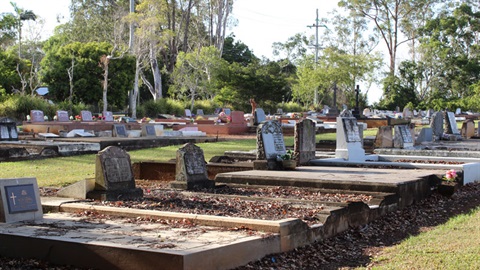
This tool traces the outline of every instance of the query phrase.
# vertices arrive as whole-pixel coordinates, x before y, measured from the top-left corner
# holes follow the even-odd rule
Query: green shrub
[[[284,112],[301,112],[306,111],[306,109],[298,103],[290,101],[291,102],[281,103],[277,104],[277,108],[281,108],[283,111]],[[276,113],[276,110],[275,111]]]

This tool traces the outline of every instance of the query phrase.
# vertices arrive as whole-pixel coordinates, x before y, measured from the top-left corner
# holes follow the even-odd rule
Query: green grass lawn
[[[432,230],[409,238],[397,245],[385,249],[382,256],[374,259],[375,267],[372,269],[476,269],[480,269],[480,208],[477,208],[469,214],[460,215],[450,219],[447,223],[436,227]]]

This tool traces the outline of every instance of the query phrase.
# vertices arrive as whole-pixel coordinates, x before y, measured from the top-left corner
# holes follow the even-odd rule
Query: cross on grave
[[[13,192],[11,194],[13,195],[9,197],[11,198],[14,205],[16,205],[15,199],[17,198]]]

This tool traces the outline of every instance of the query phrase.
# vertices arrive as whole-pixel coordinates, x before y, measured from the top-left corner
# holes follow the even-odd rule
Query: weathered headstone
[[[428,109],[426,113],[426,116],[425,117],[429,118],[433,117],[434,112],[435,113],[433,109]]]
[[[14,179],[0,179],[0,222],[7,223],[43,219],[43,214],[42,207],[40,199],[38,186],[36,178],[18,178]]]
[[[114,124],[113,127],[113,136],[116,137],[126,137],[128,136],[126,128],[126,126],[121,124]]]
[[[67,111],[62,110],[58,110],[56,113],[58,123],[59,122],[70,122],[69,115]]]
[[[231,113],[231,109],[227,108],[224,108],[223,111],[228,117]]]
[[[409,148],[413,147],[413,138],[411,134],[411,132],[408,126],[406,125],[395,125],[394,128],[394,147],[397,148]]]
[[[365,151],[362,146],[362,139],[360,135],[359,127],[356,119],[349,110],[344,110],[341,115],[337,119],[337,132],[336,147],[335,156],[338,158],[342,158],[349,161],[360,162],[365,162]]]
[[[257,127],[257,159],[262,160],[276,160],[278,155],[284,155],[286,152],[282,128],[279,122],[275,121],[265,121]]]
[[[444,138],[445,139],[454,141],[461,140],[462,138],[460,131],[458,129],[456,120],[455,115],[453,112],[445,112],[445,119]]]
[[[189,109],[185,109],[185,117],[187,117],[191,118],[192,116],[191,110]]]
[[[313,120],[309,119],[303,119],[295,124],[294,145],[294,152],[297,158],[298,165],[306,165],[310,160],[315,159],[316,144],[315,137],[316,132],[315,131],[315,124]]]
[[[455,112],[455,115],[460,115],[462,113],[461,108],[457,108]]]
[[[208,188],[212,188],[215,186],[215,182],[208,179],[206,164],[203,151],[201,148],[192,143],[187,143],[177,150],[176,157],[176,174],[175,181],[171,182],[171,186],[174,188],[188,189]]]
[[[0,118],[0,141],[14,141],[18,140],[18,133],[16,123],[13,119],[7,118]]]
[[[33,122],[44,122],[45,120],[45,119],[43,111],[39,110],[31,110],[30,113],[30,121]]]
[[[142,126],[142,136],[145,137],[156,137],[157,135],[156,136],[155,124],[146,124]]]
[[[440,140],[442,137],[444,131],[443,126],[444,122],[443,118],[443,114],[440,112],[434,112],[430,120],[430,125],[433,131],[434,139],[436,141]]]
[[[89,122],[93,121],[92,113],[91,112],[86,110],[82,110],[80,115],[81,117],[81,121],[85,122]]]
[[[266,121],[266,116],[264,110],[261,108],[256,108],[254,114],[254,125],[258,125],[265,121]]]
[[[113,122],[114,120],[113,113],[110,111],[104,111],[103,113],[104,121],[109,122]]]
[[[433,140],[433,129],[431,128],[422,128],[417,138],[416,139],[415,144],[419,145],[420,144],[424,142],[432,142]]]
[[[203,109],[197,109],[196,115],[198,115],[203,116],[204,114],[204,113]]]
[[[380,126],[378,129],[375,140],[374,144],[375,148],[392,148],[393,146],[393,127],[391,126]]]
[[[99,200],[105,200],[109,201],[116,200],[121,200],[136,199],[143,196],[143,190],[135,187],[135,181],[130,159],[130,155],[124,150],[115,146],[110,146],[96,154],[95,183],[95,189],[87,194],[88,198]]]
[[[461,134],[463,138],[468,139],[469,139],[475,135],[475,125],[473,120],[469,119],[465,121],[464,121],[462,125]]]
[[[403,118],[406,119],[411,119],[413,118],[413,114],[411,110],[407,107],[405,107],[402,113],[403,113]]]

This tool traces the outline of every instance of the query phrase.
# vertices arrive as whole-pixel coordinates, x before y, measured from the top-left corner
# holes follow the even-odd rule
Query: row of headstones
[[[455,114],[452,112],[435,112],[432,116],[430,123],[433,132],[434,140],[439,140],[443,139],[452,140],[458,140],[462,138],[462,137],[467,139],[475,136],[475,125],[473,120],[469,119],[463,122],[461,131],[458,130]],[[480,136],[480,124],[477,131],[477,136]]]
[[[43,111],[39,110],[31,110],[30,113],[29,117],[27,117],[27,121],[36,122],[44,122],[49,119],[45,116]],[[67,111],[62,110],[58,110],[56,113],[56,121],[61,122],[68,122],[72,120]],[[80,113],[81,121],[86,122],[90,122],[94,121],[93,116],[91,112],[86,110],[82,110]],[[104,117],[104,121],[108,122],[112,122],[114,121],[113,114],[111,111],[106,111],[101,115]]]

